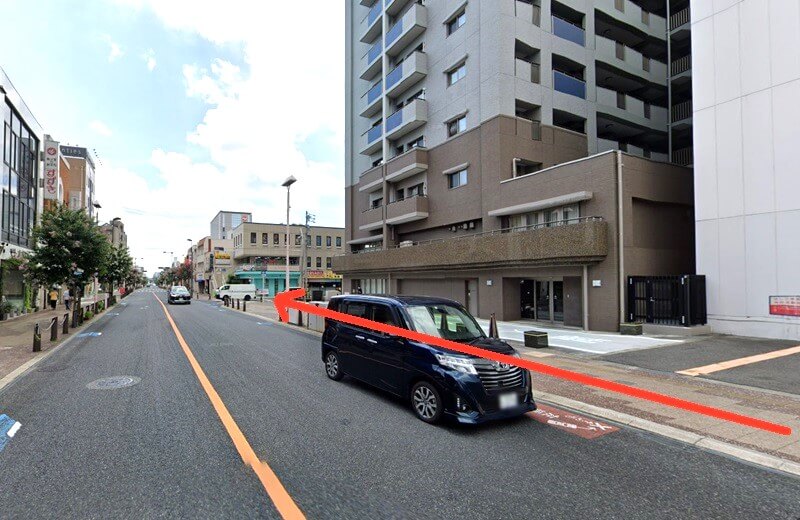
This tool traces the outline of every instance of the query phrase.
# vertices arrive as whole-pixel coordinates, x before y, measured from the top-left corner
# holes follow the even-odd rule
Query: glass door
[[[559,322],[563,322],[564,320],[563,284],[563,281],[553,281],[552,284],[553,316],[553,320]]]
[[[536,320],[549,321],[551,320],[550,302],[550,281],[535,281],[536,305]]]

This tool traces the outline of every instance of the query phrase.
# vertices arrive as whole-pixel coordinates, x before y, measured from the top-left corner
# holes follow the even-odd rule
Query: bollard
[[[239,310],[240,310],[240,301],[238,298],[236,301],[236,309]]]
[[[247,300],[244,300],[242,306],[242,311],[246,312],[246,308]]]
[[[56,315],[52,320],[50,327],[51,333],[50,337],[50,341],[53,342],[57,341],[58,335],[58,319]]]
[[[69,331],[69,313],[65,313],[64,316],[63,326],[62,330],[62,334],[66,335]]]
[[[33,347],[32,352],[41,352],[41,336],[40,327],[38,323],[36,323],[34,329],[33,343]]]

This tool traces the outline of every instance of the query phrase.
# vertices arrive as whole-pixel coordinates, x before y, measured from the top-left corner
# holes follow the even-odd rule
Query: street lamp
[[[295,183],[297,179],[290,175],[281,185],[287,189],[287,197],[286,216],[287,220],[286,227],[286,253],[285,286],[285,290],[288,291],[290,286],[289,249],[290,223],[290,186]]]

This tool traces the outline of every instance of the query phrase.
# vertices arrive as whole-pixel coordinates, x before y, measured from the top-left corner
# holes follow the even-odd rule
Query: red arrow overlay
[[[380,323],[308,304],[295,300],[305,295],[305,289],[298,289],[276,294],[273,302],[282,322],[288,322],[288,309],[290,308],[368,329],[373,330],[462,353],[515,366],[542,374],[563,379],[680,409],[750,427],[786,436],[791,435],[792,431],[789,427],[685,400],[567,370],[507,355],[394,326]]]

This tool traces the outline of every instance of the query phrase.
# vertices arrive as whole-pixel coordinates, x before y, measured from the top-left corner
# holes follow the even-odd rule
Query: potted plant
[[[4,301],[0,303],[0,319],[5,320],[10,318],[14,308],[10,302]]]
[[[87,310],[84,315],[84,319],[87,321],[91,319],[94,315],[91,310]]]

